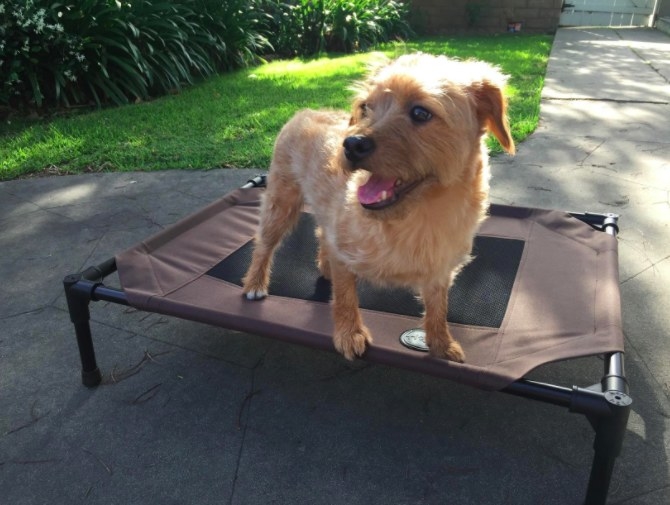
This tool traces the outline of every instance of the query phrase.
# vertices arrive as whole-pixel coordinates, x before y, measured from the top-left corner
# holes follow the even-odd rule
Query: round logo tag
[[[429,349],[426,343],[425,336],[425,331],[420,328],[414,328],[405,331],[401,334],[400,338],[400,342],[406,347],[415,350],[424,352],[428,352]]]

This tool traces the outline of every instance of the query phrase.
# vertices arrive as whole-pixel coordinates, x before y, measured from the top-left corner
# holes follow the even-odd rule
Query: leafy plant
[[[247,66],[258,61],[260,56],[272,48],[266,34],[272,17],[264,11],[265,0],[195,0],[195,10],[200,16],[199,24],[210,36],[214,37],[216,44],[209,46],[210,57],[219,70],[227,70]]]
[[[54,94],[59,95],[62,87],[77,80],[77,76],[88,65],[81,51],[82,44],[80,38],[66,32],[55,10],[49,10],[33,0],[19,1],[0,2],[0,102],[8,103],[25,101],[31,99],[39,105]],[[45,86],[44,75],[49,75],[52,82]]]
[[[255,8],[254,3],[240,0],[81,0],[77,1],[29,0],[0,0],[0,102],[11,105],[30,104],[36,106],[61,104],[66,106],[94,102],[99,105],[108,102],[122,104],[175,90],[199,77],[250,63],[261,52],[270,47],[262,33],[262,16]]]
[[[335,1],[331,2],[326,30],[327,47],[329,51],[339,50],[346,52],[353,52],[357,50],[364,50],[395,38],[408,38],[412,32],[406,20],[408,13],[408,4],[391,0],[382,1],[376,0],[351,0],[349,1]]]
[[[296,0],[285,2],[278,0],[266,0],[265,5],[266,12],[270,15],[269,31],[271,43],[277,53],[284,56],[303,55],[310,55],[319,53],[325,50],[324,28],[326,19],[325,0]]]
[[[271,41],[276,51],[282,55],[295,55],[308,56],[328,51],[349,53],[365,49],[393,39],[409,37],[412,33],[407,20],[409,8],[406,3],[394,0],[295,0],[287,2],[267,0],[266,7],[272,18],[270,33],[275,34]]]

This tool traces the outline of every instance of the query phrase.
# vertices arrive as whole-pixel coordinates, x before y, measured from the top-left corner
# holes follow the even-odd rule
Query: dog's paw
[[[465,355],[459,343],[454,340],[452,340],[446,344],[434,342],[429,345],[430,354],[436,357],[442,358],[459,363],[463,363],[465,360]]]
[[[366,346],[372,342],[372,338],[367,328],[363,327],[357,331],[335,335],[334,340],[334,344],[338,352],[340,352],[347,359],[351,361],[360,356],[365,352]]]
[[[251,289],[253,290],[245,291],[244,294],[247,300],[253,300],[251,301],[261,300],[267,297],[268,295],[267,291],[262,289]]]

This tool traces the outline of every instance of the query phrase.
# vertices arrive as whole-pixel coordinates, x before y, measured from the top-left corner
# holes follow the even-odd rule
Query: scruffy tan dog
[[[401,285],[415,289],[426,307],[422,324],[431,354],[461,363],[465,359],[461,346],[451,337],[446,320],[449,287],[459,270],[469,261],[474,235],[486,212],[489,180],[488,153],[483,139],[488,129],[510,154],[515,150],[509,129],[503,88],[506,78],[488,64],[472,61],[462,62],[439,56],[417,54],[403,56],[372,71],[359,85],[351,116],[335,111],[301,111],[284,126],[276,141],[251,265],[244,279],[244,292],[250,301],[267,297],[273,252],[286,233],[295,225],[305,202],[315,214],[320,248],[317,261],[322,275],[332,281],[334,334],[334,345],[348,360],[363,354],[372,337],[364,324],[357,304],[356,277],[384,285]]]

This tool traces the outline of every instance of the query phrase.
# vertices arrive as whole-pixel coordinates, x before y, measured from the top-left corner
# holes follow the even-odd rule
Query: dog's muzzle
[[[355,163],[360,161],[370,155],[375,149],[375,144],[372,138],[361,135],[348,136],[343,142],[344,152],[345,155],[348,160]]]

